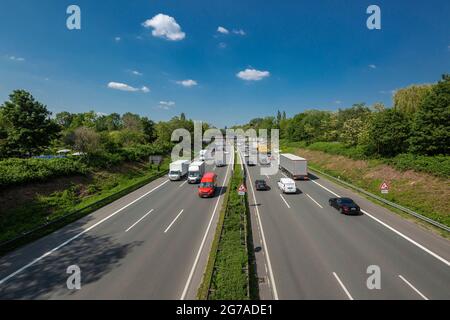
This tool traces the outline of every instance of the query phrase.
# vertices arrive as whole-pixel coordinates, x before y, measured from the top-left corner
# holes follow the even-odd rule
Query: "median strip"
[[[247,244],[247,230],[249,226],[248,221],[248,209],[246,200],[246,196],[239,196],[237,192],[240,185],[244,183],[241,166],[238,164],[234,164],[234,169],[231,181],[228,186],[228,191],[220,213],[219,222],[216,235],[213,243],[209,260],[202,284],[198,293],[198,298],[204,300],[247,300],[251,298],[249,267],[249,254]]]

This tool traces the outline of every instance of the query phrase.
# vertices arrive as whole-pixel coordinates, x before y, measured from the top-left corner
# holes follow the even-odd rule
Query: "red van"
[[[204,174],[202,179],[198,188],[198,193],[200,197],[213,197],[215,194],[217,176],[216,174],[211,172],[208,172]]]

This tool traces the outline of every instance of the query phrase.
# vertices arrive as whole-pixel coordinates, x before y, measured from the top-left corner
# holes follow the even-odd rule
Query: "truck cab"
[[[204,174],[202,179],[198,188],[198,195],[203,198],[204,197],[214,197],[215,193],[216,186],[217,180],[217,176],[214,172],[209,172]]]
[[[203,176],[205,169],[205,163],[200,161],[197,161],[192,163],[189,167],[188,174],[188,183],[192,184],[193,183],[199,183],[201,180]]]

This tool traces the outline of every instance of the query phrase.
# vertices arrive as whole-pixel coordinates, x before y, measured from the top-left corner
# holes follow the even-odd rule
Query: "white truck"
[[[280,168],[286,172],[295,180],[308,180],[307,160],[292,154],[280,154]]]
[[[169,178],[171,181],[175,181],[180,180],[187,175],[190,161],[188,160],[179,160],[170,164],[169,171]]]
[[[199,154],[199,160],[201,161],[205,161],[206,159],[207,150],[201,150]]]
[[[206,168],[205,162],[199,161],[195,161],[189,166],[188,173],[188,183],[199,183],[201,180],[205,172],[205,166]]]

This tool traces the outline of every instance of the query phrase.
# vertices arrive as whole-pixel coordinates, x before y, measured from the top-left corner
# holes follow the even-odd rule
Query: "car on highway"
[[[216,159],[215,162],[216,167],[222,167],[226,166],[225,161],[221,159]]]
[[[202,179],[198,188],[198,194],[201,198],[208,197],[214,197],[216,188],[216,184],[217,176],[214,172],[208,172],[203,175]]]
[[[329,205],[335,208],[341,212],[343,214],[348,214],[346,215],[355,214],[360,214],[360,208],[352,199],[348,198],[332,198],[330,199],[329,200]]]
[[[270,165],[270,161],[267,155],[260,155],[259,160],[260,165],[267,166],[265,165]]]
[[[267,184],[265,180],[256,180],[255,183],[255,187],[257,191],[266,191],[270,189],[270,188]]]
[[[281,191],[286,194],[292,194],[297,193],[297,190],[296,185],[294,180],[289,178],[283,178],[278,181],[278,186]]]

